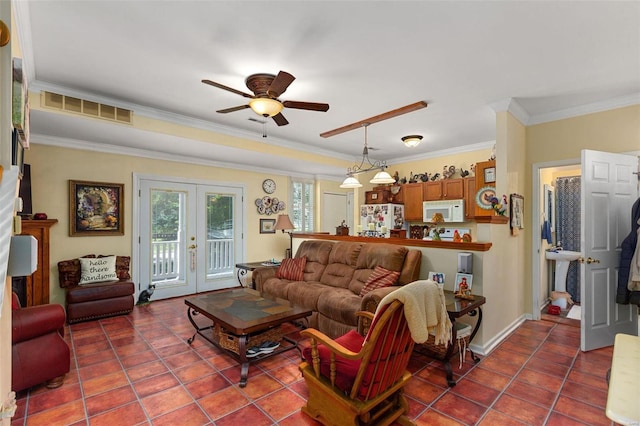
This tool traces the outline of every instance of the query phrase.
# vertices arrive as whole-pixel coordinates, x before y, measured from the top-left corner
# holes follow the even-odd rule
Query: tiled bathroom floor
[[[41,385],[18,395],[18,408],[11,425],[239,425],[313,425],[318,424],[299,412],[308,393],[298,370],[299,359],[296,350],[251,365],[248,384],[244,389],[238,386],[239,368],[234,360],[198,336],[191,347],[185,342],[194,332],[187,318],[183,297],[136,307],[130,315],[77,324],[67,327],[66,337],[72,349],[71,370],[61,388],[50,390]],[[612,347],[585,353],[579,351],[580,329],[575,327],[576,321],[565,323],[545,320],[525,322],[491,353],[475,365],[468,355],[462,370],[454,362],[454,373],[459,383],[453,389],[446,386],[445,373],[439,362],[416,353],[409,364],[414,376],[406,389],[410,405],[410,417],[421,425],[613,425],[604,415],[607,391],[605,375],[611,363]]]

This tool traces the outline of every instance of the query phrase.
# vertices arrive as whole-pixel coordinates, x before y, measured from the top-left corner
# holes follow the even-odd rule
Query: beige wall
[[[447,155],[440,157],[423,159],[401,163],[393,164],[387,169],[392,176],[397,171],[401,178],[406,177],[407,181],[410,179],[411,173],[416,174],[427,173],[431,174],[438,173],[442,176],[443,167],[452,165],[456,167],[456,174],[452,177],[456,178],[459,177],[460,169],[470,170],[471,165],[481,161],[487,161],[491,155],[491,149],[480,150]],[[472,172],[470,176],[474,176]]]

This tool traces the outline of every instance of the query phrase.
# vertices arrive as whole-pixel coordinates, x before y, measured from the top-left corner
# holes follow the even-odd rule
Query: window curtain
[[[581,251],[580,243],[581,189],[581,180],[580,176],[574,176],[570,177],[562,177],[556,179],[556,203],[557,207],[556,238],[556,244],[560,244],[564,250]],[[579,266],[577,262],[571,262],[567,276],[567,291],[571,296],[574,302],[580,303],[580,285]]]

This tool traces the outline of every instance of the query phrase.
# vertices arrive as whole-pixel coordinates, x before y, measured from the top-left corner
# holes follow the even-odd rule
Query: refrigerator
[[[390,229],[399,229],[403,228],[404,222],[404,205],[398,204],[366,204],[360,206],[360,224],[357,228],[358,233],[364,236],[381,237],[390,238]]]

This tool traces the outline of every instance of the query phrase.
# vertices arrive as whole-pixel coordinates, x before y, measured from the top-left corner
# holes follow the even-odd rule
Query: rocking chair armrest
[[[300,331],[301,337],[310,337],[312,341],[311,345],[313,349],[315,345],[317,354],[317,344],[323,344],[332,353],[334,353],[344,358],[352,360],[359,359],[362,355],[358,352],[354,352],[346,348],[318,330],[311,328]]]

